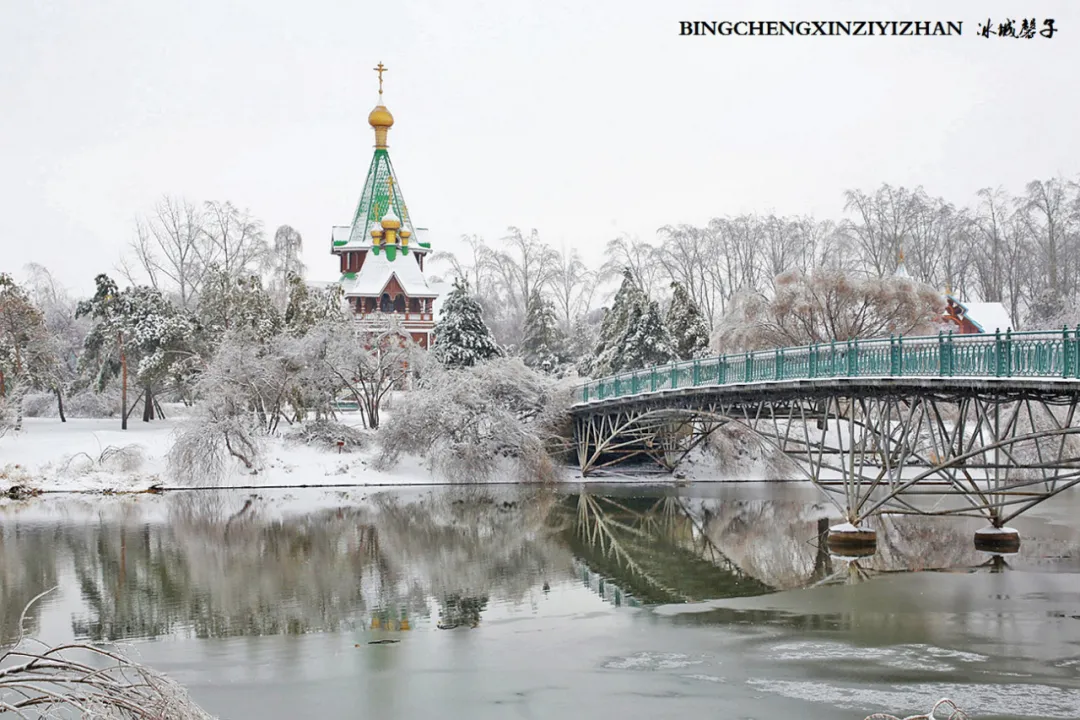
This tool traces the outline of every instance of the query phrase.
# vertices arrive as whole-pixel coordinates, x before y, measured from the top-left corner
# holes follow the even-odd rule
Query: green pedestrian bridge
[[[702,445],[724,446],[713,434],[720,428],[750,438],[788,474],[815,482],[852,524],[878,512],[968,515],[987,518],[995,527],[1080,482],[1080,426],[1075,414],[1080,394],[1080,328],[1060,330],[863,339],[722,355],[625,372],[577,386],[572,407],[577,460],[584,476],[613,471],[617,466],[644,461],[671,472],[687,454]]]

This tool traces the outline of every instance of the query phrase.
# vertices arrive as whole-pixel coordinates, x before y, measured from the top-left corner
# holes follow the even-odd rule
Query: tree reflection
[[[57,585],[57,560],[52,528],[45,526],[34,526],[21,529],[8,521],[0,522],[0,645],[20,636],[19,619],[30,600],[45,591]],[[44,603],[38,602],[28,610],[24,623],[23,632],[32,635],[38,633],[40,613]]]
[[[852,562],[830,557],[822,540],[832,520],[824,506],[768,487],[756,500],[724,490],[720,498],[690,498],[671,492],[576,492],[476,485],[447,488],[413,497],[381,492],[361,501],[322,494],[319,508],[289,512],[289,501],[234,492],[196,492],[155,497],[71,502],[71,518],[46,521],[21,520],[18,512],[9,512],[0,528],[0,631],[6,641],[16,636],[18,616],[30,598],[72,576],[84,608],[72,617],[75,636],[98,640],[175,635],[205,637],[293,634],[354,629],[400,632],[424,622],[444,628],[476,628],[493,605],[531,602],[562,585],[583,583],[614,604],[671,603],[750,596],[803,587],[864,583],[883,574],[920,570],[1004,571],[1010,562],[973,550],[970,524],[954,518],[877,518],[878,544],[875,555]],[[1026,536],[1018,559],[1067,556],[1074,550],[1075,537]],[[28,614],[28,630],[36,630],[41,603]]]

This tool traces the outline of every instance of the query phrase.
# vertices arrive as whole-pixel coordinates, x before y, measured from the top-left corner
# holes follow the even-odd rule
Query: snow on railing
[[[1011,332],[955,336],[951,333],[916,337],[893,336],[867,340],[853,340],[730,354],[668,364],[606,377],[580,385],[575,389],[575,401],[581,403],[687,387],[734,385],[753,382],[837,378],[900,377],[1016,377],[1080,379],[1080,325],[1075,330]]]

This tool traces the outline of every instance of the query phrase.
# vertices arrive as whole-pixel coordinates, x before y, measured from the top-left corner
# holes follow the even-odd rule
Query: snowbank
[[[155,420],[147,424],[133,417],[127,431],[120,430],[118,419],[70,419],[66,424],[52,418],[26,418],[23,431],[9,433],[0,439],[0,495],[16,485],[43,492],[140,492],[157,487],[168,489],[179,486],[169,481],[166,472],[166,458],[180,419]],[[431,473],[417,457],[405,457],[390,471],[376,471],[371,467],[376,447],[351,453],[293,444],[279,438],[272,438],[268,441],[262,466],[256,475],[244,470],[237,462],[220,482],[208,483],[220,488],[251,488],[333,486],[387,486],[445,484]],[[360,418],[346,418],[345,423],[359,425]]]

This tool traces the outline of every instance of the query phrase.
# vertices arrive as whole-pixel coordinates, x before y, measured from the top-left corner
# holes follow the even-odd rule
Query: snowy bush
[[[378,464],[384,468],[393,466],[404,452],[427,458],[433,470],[453,481],[475,481],[489,478],[504,460],[510,460],[526,480],[549,480],[554,478],[558,460],[552,457],[565,450],[569,435],[569,408],[572,383],[559,383],[526,367],[519,358],[501,358],[471,367],[453,370],[434,368],[424,377],[418,390],[401,396],[393,415],[378,432],[381,450]]]
[[[132,444],[120,447],[108,446],[95,458],[83,451],[67,458],[63,463],[60,469],[63,476],[76,477],[93,472],[124,473],[133,472],[141,468],[145,460],[145,452],[143,446]]]
[[[290,429],[285,435],[286,440],[294,443],[318,446],[330,449],[338,449],[338,442],[342,443],[341,448],[346,451],[351,451],[366,448],[369,442],[369,437],[362,431],[356,428],[324,418],[300,424]]]
[[[23,403],[24,416],[37,418],[54,417],[58,417],[58,409],[55,394],[43,392],[29,392],[25,397]]]
[[[199,399],[190,418],[180,429],[168,456],[168,472],[182,483],[201,484],[218,480],[230,456],[241,462],[246,469],[254,471],[261,455],[262,437],[276,426],[290,387],[290,382],[300,367],[288,357],[271,351],[245,331],[226,335],[214,359],[205,369],[194,389]]]
[[[250,470],[254,470],[261,455],[262,445],[258,423],[250,414],[231,413],[226,406],[220,403],[198,405],[194,414],[179,430],[175,441],[168,455],[168,473],[180,483],[196,486],[215,483],[223,474],[229,457],[234,457]]]
[[[117,383],[112,383],[101,392],[97,392],[90,388],[83,389],[64,399],[65,414],[69,417],[80,418],[110,418],[118,416],[120,412],[121,397],[120,388]],[[56,407],[55,398],[53,398],[52,409],[55,415]]]

